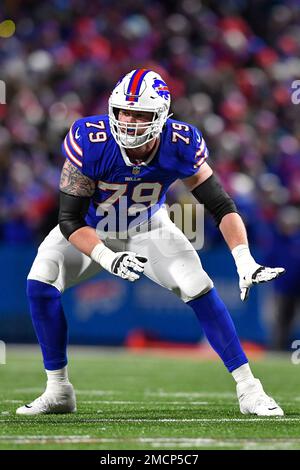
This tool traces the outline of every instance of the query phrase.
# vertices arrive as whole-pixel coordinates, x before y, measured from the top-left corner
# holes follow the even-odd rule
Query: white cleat
[[[273,398],[269,397],[264,391],[261,383],[259,379],[255,379],[254,381],[248,382],[244,381],[237,384],[237,394],[239,402],[241,414],[254,414],[258,416],[283,416],[284,412],[283,411]]]
[[[20,407],[16,410],[16,414],[21,415],[25,415],[29,416],[45,414],[72,413],[76,411],[76,399],[74,390],[72,384],[70,384],[61,386],[55,390],[55,389],[46,390],[42,395],[29,404]]]

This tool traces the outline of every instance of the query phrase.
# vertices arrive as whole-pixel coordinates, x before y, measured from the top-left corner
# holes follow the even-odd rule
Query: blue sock
[[[187,303],[192,307],[198,318],[209,342],[212,347],[217,353],[223,361],[229,372],[231,372],[242,365],[248,362],[247,358],[242,348],[236,332],[236,330],[231,317],[225,305],[219,296],[215,288],[214,288],[202,296]]]
[[[67,363],[67,357],[66,353],[68,334],[67,329],[67,325],[61,302],[61,293],[54,287],[48,284],[35,280],[27,280],[27,294],[29,301],[32,320],[37,337],[42,351],[45,369],[50,370],[55,370],[63,368]]]

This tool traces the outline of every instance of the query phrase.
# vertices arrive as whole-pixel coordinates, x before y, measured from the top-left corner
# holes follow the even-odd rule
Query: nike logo
[[[32,406],[30,405],[25,405],[26,408],[32,408]]]
[[[79,129],[80,128],[77,128],[75,134],[75,138],[78,139],[80,138]]]
[[[271,410],[269,411],[277,409],[279,407],[275,407],[271,408],[268,408],[268,410]]]

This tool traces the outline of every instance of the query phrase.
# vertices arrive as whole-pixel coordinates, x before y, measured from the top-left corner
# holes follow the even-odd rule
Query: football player
[[[60,298],[64,291],[105,269],[112,274],[132,282],[138,280],[143,273],[155,282],[172,291],[193,309],[210,343],[236,381],[239,404],[241,413],[263,416],[281,416],[284,412],[275,401],[265,393],[259,379],[253,376],[246,356],[242,348],[229,312],[215,289],[212,281],[203,268],[197,253],[183,233],[172,223],[164,206],[167,190],[174,181],[181,179],[197,200],[207,208],[214,218],[234,258],[238,271],[241,300],[246,301],[251,285],[272,280],[285,271],[281,268],[263,267],[254,260],[249,250],[245,227],[233,201],[220,185],[207,161],[208,153],[205,141],[199,130],[191,125],[170,119],[170,94],[167,84],[155,71],[139,69],[130,72],[118,82],[109,99],[109,114],[81,118],[73,124],[63,143],[63,153],[66,159],[61,173],[59,223],[42,242],[28,276],[27,292],[33,323],[42,352],[47,378],[46,391],[31,403],[17,409],[17,414],[32,415],[47,413],[70,413],[76,411],[76,402],[73,387],[68,378],[67,365],[67,325]],[[107,214],[114,215],[114,227],[111,231],[112,218]]]

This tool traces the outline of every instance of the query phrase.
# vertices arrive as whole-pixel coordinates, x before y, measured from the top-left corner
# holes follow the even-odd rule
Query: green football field
[[[199,449],[300,449],[300,367],[291,363],[290,356],[271,356],[251,362],[256,377],[262,378],[265,389],[281,404],[285,411],[285,418],[264,418],[241,415],[238,408],[233,380],[220,363],[214,360],[203,360],[198,356],[176,354],[172,355],[157,351],[148,351],[140,353],[127,352],[122,349],[71,349],[69,356],[69,367],[70,377],[77,392],[78,413],[69,415],[47,415],[35,417],[15,416],[15,409],[21,404],[29,402],[44,390],[44,374],[41,367],[40,356],[37,349],[9,347],[7,353],[7,365],[0,365],[0,449],[97,449],[101,450],[124,449],[162,450]]]

